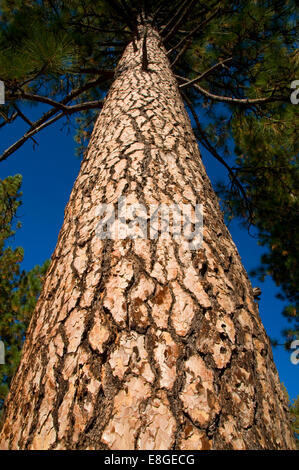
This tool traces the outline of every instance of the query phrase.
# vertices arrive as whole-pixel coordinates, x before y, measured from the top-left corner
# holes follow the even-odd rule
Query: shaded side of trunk
[[[226,227],[214,193],[202,164],[194,135],[163,47],[156,32],[148,28],[146,44],[148,67],[143,59],[144,43],[142,39],[128,46],[117,68],[116,77],[94,129],[89,148],[65,211],[65,219],[40,298],[28,331],[21,364],[11,386],[1,436],[2,449],[271,449],[294,448],[285,399],[273,361],[270,344],[261,323],[251,286],[235,246]],[[115,203],[120,196],[126,196],[128,203],[142,203],[147,209],[152,204],[204,204],[204,236],[202,249],[190,251],[186,243],[171,238],[110,240],[101,240],[96,234],[99,203]]]

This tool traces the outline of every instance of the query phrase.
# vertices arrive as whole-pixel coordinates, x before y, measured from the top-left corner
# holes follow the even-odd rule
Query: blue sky
[[[32,143],[28,142],[5,161],[0,163],[0,179],[19,173],[23,175],[22,196],[23,203],[18,212],[18,217],[22,224],[22,228],[18,230],[11,242],[12,246],[22,246],[25,251],[25,255],[22,267],[27,270],[49,258],[55,247],[59,231],[63,221],[64,209],[80,167],[80,160],[75,156],[72,132],[67,135],[66,131],[62,129],[62,122],[59,121],[51,127],[46,129],[36,136],[39,146],[33,151]],[[262,290],[260,304],[260,314],[267,333],[270,337],[281,338],[280,331],[287,326],[287,322],[281,315],[284,303],[276,298],[278,290],[269,276],[263,284],[256,279],[252,279],[253,286],[260,286]],[[249,236],[246,230],[239,227],[238,222],[232,222],[228,228],[238,249],[244,265],[248,272],[257,266],[263,249],[257,245],[257,240]],[[299,392],[298,379],[299,365],[292,364],[290,360],[290,353],[285,351],[281,346],[273,349],[274,359],[279,373],[280,379],[285,385],[291,398],[296,398]],[[27,125],[21,121],[1,129],[0,137],[0,153],[9,146],[27,130]],[[214,185],[225,173],[224,167],[211,156],[203,150],[202,155],[209,177]],[[39,107],[31,110],[31,119],[38,117],[44,108]]]

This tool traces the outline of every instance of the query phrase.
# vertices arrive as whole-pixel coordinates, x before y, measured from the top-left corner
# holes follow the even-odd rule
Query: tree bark
[[[270,344],[261,322],[250,283],[230,234],[224,224],[218,202],[201,161],[197,143],[164,49],[157,33],[148,26],[145,41],[142,27],[140,40],[128,45],[116,70],[116,77],[95,126],[88,149],[65,211],[65,219],[39,301],[29,327],[20,365],[7,399],[0,441],[3,449],[293,449],[295,445],[290,425],[287,404],[273,360]],[[131,203],[141,203],[147,208],[152,204],[203,204],[204,227],[202,248],[193,251],[173,237],[150,239],[101,240],[96,232],[99,220],[97,210],[99,203],[113,204],[123,195]]]

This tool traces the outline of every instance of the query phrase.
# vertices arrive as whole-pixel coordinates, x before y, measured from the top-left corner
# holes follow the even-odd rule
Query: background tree
[[[20,247],[14,249],[7,245],[9,238],[13,236],[15,232],[13,225],[17,210],[21,203],[20,198],[21,176],[17,175],[0,181],[0,339],[4,342],[5,348],[5,365],[0,365],[0,411],[2,408],[4,399],[7,394],[10,382],[18,366],[26,331],[38,297],[41,287],[42,279],[47,269],[49,263],[45,262],[43,266],[36,266],[31,270],[27,272],[20,270],[20,264],[23,260],[24,253]],[[17,222],[16,228],[20,228],[20,222]]]

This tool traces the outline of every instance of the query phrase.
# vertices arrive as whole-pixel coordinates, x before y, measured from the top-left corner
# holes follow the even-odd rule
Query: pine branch
[[[165,25],[164,25],[160,31],[160,35],[163,37],[164,35],[168,34],[167,31],[169,32],[170,28],[173,28],[174,24],[176,24],[178,18],[179,18],[186,7],[190,0],[185,0],[179,8],[178,8],[176,13],[172,16],[172,14],[169,14],[170,18],[169,22]]]
[[[289,97],[281,96],[273,96],[257,98],[249,99],[251,98],[244,98],[242,99],[223,96],[213,94],[207,90],[198,85],[193,83],[189,86],[191,86],[205,96],[215,101],[228,103],[232,104],[249,105],[259,104],[278,101],[289,102]],[[187,86],[188,79],[185,78],[178,75],[175,75],[177,79],[184,82],[184,85],[179,85],[179,88],[183,87],[186,83]]]
[[[25,133],[23,137],[16,142],[6,150],[3,153],[0,157],[0,161],[4,161],[6,159],[19,148],[30,138],[35,134],[44,128],[52,124],[65,115],[63,114],[65,113],[61,113],[48,121],[35,128],[30,130],[26,133]],[[37,120],[34,124],[35,127],[38,121]]]
[[[170,18],[170,20],[164,25],[162,25],[160,30],[159,31],[160,36],[164,34],[165,30],[166,32],[168,28],[172,26],[172,24],[173,18],[179,6],[178,4],[181,2],[179,2],[174,0],[172,7],[167,13],[167,19]],[[166,5],[165,4],[167,5],[167,0],[163,0],[161,5],[162,7]]]
[[[148,18],[148,13],[147,4],[146,0],[143,0],[142,2],[141,15],[144,21],[145,22]]]
[[[99,77],[84,84],[84,85],[73,90],[63,99],[61,101],[62,104],[65,104],[69,102],[76,97],[80,95],[84,92],[100,84],[100,83],[105,79],[101,76]]]
[[[175,46],[168,51],[167,50],[167,55],[169,55],[174,51],[179,48],[184,44],[184,42],[188,40],[201,29],[207,24],[219,13],[220,9],[219,7],[218,9],[202,22],[188,34]]]
[[[126,46],[126,43],[119,41],[109,40],[111,41],[105,40],[107,41],[100,42],[96,44],[100,47],[117,47],[121,48]]]
[[[39,132],[46,127],[47,127],[66,115],[70,115],[77,112],[89,109],[101,108],[103,104],[102,100],[96,101],[77,104],[78,105],[68,106],[66,110],[63,111],[59,114],[55,116],[51,119],[46,121],[39,125],[38,125],[42,120],[42,118],[34,123],[33,124],[30,130],[25,133],[21,139],[20,139],[7,149],[3,153],[0,157],[0,161],[4,161],[9,156],[22,146],[25,142],[35,134]]]
[[[128,14],[126,9],[118,4],[117,0],[110,0],[110,3],[112,7],[120,18],[124,21],[134,34],[136,31],[136,26],[132,20],[130,15]]]
[[[44,71],[45,71],[47,66],[45,65],[47,64],[44,64],[39,71],[32,76],[32,77],[27,79],[18,86],[22,86],[21,87],[23,86],[38,78],[40,74],[41,75],[42,75]]]
[[[55,4],[50,0],[48,0],[50,5],[58,18],[60,15],[59,16],[59,11],[57,9]]]
[[[40,118],[32,124],[32,126],[26,134],[14,144],[5,151],[0,157],[0,161],[4,160],[13,153],[19,148],[34,134],[44,128],[55,122],[59,119],[67,114],[71,114],[80,111],[97,107],[101,107],[101,101],[96,102],[82,103],[72,106],[65,109],[57,116],[54,115],[57,113],[57,107],[51,109],[47,112]],[[70,92],[58,105],[66,105],[66,104],[82,94],[89,89],[94,87],[100,83],[104,79],[101,77],[86,83],[86,84],[81,87],[75,89]]]
[[[201,126],[197,115],[195,111],[191,101],[185,93],[181,93],[193,117],[197,130],[201,137],[200,141],[205,148],[226,168],[231,178],[232,185],[236,185],[242,196],[246,206],[249,215],[249,219],[248,221],[250,225],[253,220],[253,216],[252,209],[251,205],[247,197],[246,192],[237,177],[237,176],[233,170],[227,163],[218,153],[217,151],[210,142],[206,135]]]
[[[172,69],[173,68],[183,55],[188,48],[189,48],[190,44],[191,41],[187,41],[186,43],[179,52],[171,64]]]
[[[24,121],[25,122],[26,122],[31,128],[33,124],[32,121],[28,120],[30,119],[26,117],[15,103],[14,102],[13,107],[14,107],[18,114]]]
[[[0,112],[0,116],[2,116],[5,120],[6,121],[0,124],[0,128],[4,127],[6,124],[10,124],[12,122],[18,117],[18,113],[16,112],[12,114],[9,118],[4,115],[1,114],[1,112]]]
[[[80,22],[75,22],[74,21],[67,23],[71,26],[77,26],[86,28],[103,33],[111,33],[116,35],[120,35],[122,34],[127,35],[131,35],[132,33],[123,29],[104,29],[93,25],[87,24]]]
[[[103,75],[107,77],[108,78],[113,78],[114,76],[115,70],[113,69],[98,69],[95,67],[87,67],[89,68],[84,68],[74,69],[73,71],[74,73],[87,74]]]
[[[67,112],[68,107],[65,105],[59,102],[57,102],[49,98],[43,96],[31,94],[22,91],[18,91],[20,92],[8,94],[7,99],[22,99],[30,101],[38,102],[42,103],[47,104],[58,110],[63,110],[61,111]]]
[[[163,40],[164,44],[165,43],[171,39],[176,33],[179,28],[188,15],[191,9],[194,5],[196,2],[196,0],[191,0],[189,4],[183,9],[181,14],[177,21],[172,28],[167,34]]]
[[[133,18],[135,18],[134,12],[133,11],[129,5],[125,0],[120,0],[120,2],[128,18],[130,18],[130,21]],[[132,23],[133,25],[133,20]]]
[[[200,75],[197,77],[181,85],[180,84],[180,88],[183,88],[187,86],[191,85],[200,81],[207,77],[210,74],[216,69],[222,66],[224,66],[224,64],[230,62],[232,59],[232,57],[231,57],[219,62],[208,69]]]
[[[78,104],[67,107],[66,115],[67,114],[69,115],[77,112],[92,109],[101,109],[103,106],[104,101],[102,100],[96,100],[94,101],[86,102],[82,103],[78,103]]]
[[[14,102],[13,106],[16,110],[19,117],[20,116],[22,120],[28,124],[31,128],[33,123],[25,116],[15,103]],[[38,145],[38,142],[32,137],[30,137],[32,141],[33,141],[35,145]]]
[[[161,11],[165,5],[168,1],[169,0],[166,0],[162,1],[158,7],[154,12],[152,16],[152,23],[155,24],[157,22],[158,18],[159,15]]]

